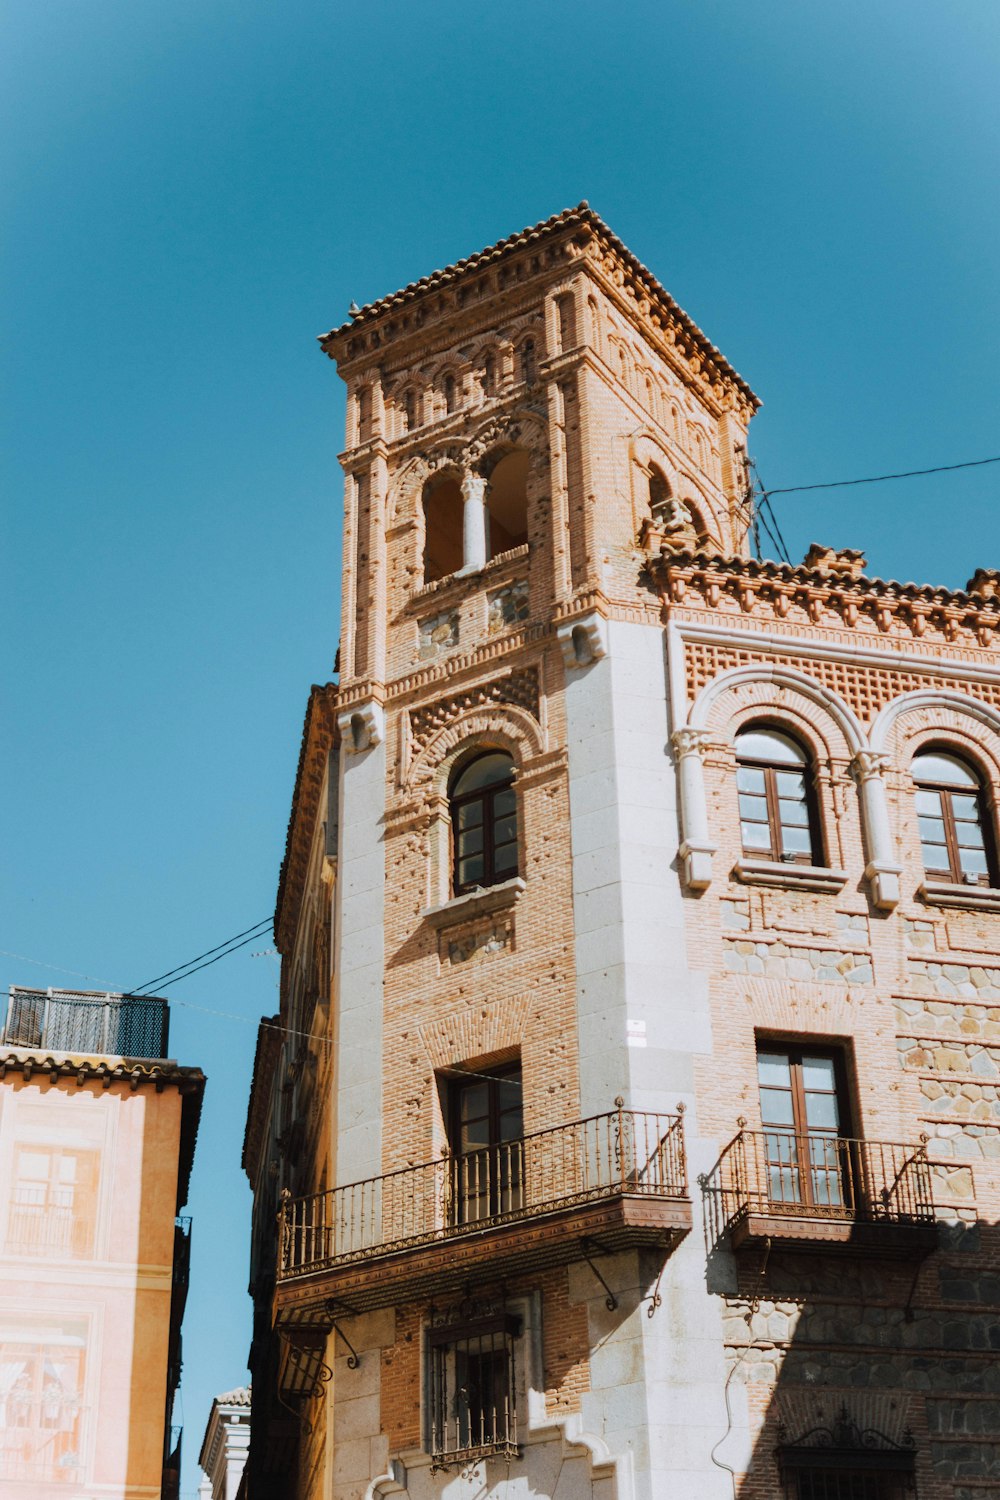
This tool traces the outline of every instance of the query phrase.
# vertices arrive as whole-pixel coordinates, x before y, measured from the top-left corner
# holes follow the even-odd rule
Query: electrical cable
[[[770,497],[774,495],[790,494],[888,481],[954,471],[993,464],[1000,463],[1000,455],[980,460],[969,461],[912,471],[908,471],[836,481],[788,487],[782,487],[764,491],[765,496]]]
[[[189,968],[184,972],[177,973],[174,978],[169,980],[169,984],[175,984],[197,972],[210,966],[242,948],[259,939],[260,932],[253,932],[241,942],[233,944],[221,952],[201,963]],[[123,993],[123,998],[146,998],[149,997],[136,990],[130,990]]]
[[[268,918],[257,922],[248,928],[219,944],[147,982],[124,992],[132,996],[137,996],[153,987],[166,981],[173,981],[173,976],[187,977],[180,972],[186,970],[194,965],[234,943],[240,938],[245,938],[249,933],[253,941],[262,934],[260,929],[266,929],[272,919]]]

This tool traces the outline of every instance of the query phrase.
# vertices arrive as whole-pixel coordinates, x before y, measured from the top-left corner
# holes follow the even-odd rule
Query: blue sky
[[[764,398],[750,443],[766,485],[781,486],[950,463],[1000,454],[997,414],[1000,12],[995,0],[737,3],[733,0],[477,5],[238,0],[7,0],[0,49],[0,160],[4,179],[3,322],[4,786],[0,982],[136,986],[272,911],[306,692],[329,675],[338,637],[341,387],[313,338],[361,304],[586,196]],[[256,1017],[275,1008],[277,969],[268,938],[173,989],[172,1052],[210,1075],[193,1185],[194,1270],[185,1334],[186,1495],[212,1395],[243,1380],[249,1336],[246,1189],[239,1161]],[[1000,467],[775,501],[793,559],[813,540],[865,549],[872,573],[961,587],[977,565],[1000,565],[995,509]]]

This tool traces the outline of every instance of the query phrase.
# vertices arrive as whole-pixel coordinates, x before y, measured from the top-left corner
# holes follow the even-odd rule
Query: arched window
[[[821,863],[820,848],[807,756],[797,741],[786,734],[768,726],[751,726],[736,735],[737,781],[741,833],[744,856],[816,865]]]
[[[657,466],[652,465],[649,472],[648,483],[650,512],[654,520],[659,519],[664,513],[671,498],[671,488],[666,478]]]
[[[536,378],[535,351],[534,339],[526,339],[520,348],[520,367],[521,377],[525,384],[533,384]]]
[[[461,767],[451,786],[450,801],[453,834],[454,890],[458,894],[480,887],[493,886],[518,874],[518,840],[516,796],[513,785],[514,767],[511,757],[503,752],[490,750],[475,756]]]
[[[482,386],[485,396],[491,396],[495,393],[496,385],[496,361],[493,353],[489,353],[485,356],[482,379]]]
[[[489,530],[489,555],[493,558],[528,541],[528,519],[527,486],[531,455],[526,451],[517,449],[507,453],[490,470],[486,496]]]
[[[417,426],[417,406],[415,394],[411,388],[404,392],[402,400],[403,431],[410,432]]]
[[[927,874],[955,883],[990,885],[994,871],[993,853],[987,839],[983,791],[980,779],[966,761],[944,750],[932,749],[914,757],[911,770],[916,787],[916,805],[924,867]]]
[[[451,575],[461,568],[463,560],[463,497],[458,480],[453,473],[431,478],[425,486],[423,500],[425,534],[424,543],[424,582],[431,582]]]
[[[456,380],[453,374],[449,373],[445,376],[444,383],[444,391],[446,410],[448,414],[453,413],[458,407]]]

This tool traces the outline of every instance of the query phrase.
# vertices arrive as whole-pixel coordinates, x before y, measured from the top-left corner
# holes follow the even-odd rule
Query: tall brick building
[[[310,696],[275,920],[283,967],[280,1015],[262,1026],[243,1158],[255,1190],[253,1420],[247,1494],[357,1500],[389,1495],[712,1500],[783,1495],[801,1500],[984,1500],[999,1493],[1000,984],[996,790],[1000,783],[999,575],[981,570],[962,593],[866,578],[861,554],[814,547],[798,568],[749,556],[744,446],[757,397],[667,293],[585,203],[362,309],[321,341],[348,386],[341,679]]]

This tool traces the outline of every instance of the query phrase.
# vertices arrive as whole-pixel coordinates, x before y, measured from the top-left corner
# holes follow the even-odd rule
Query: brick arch
[[[875,720],[871,732],[871,749],[881,753],[894,753],[897,759],[902,760],[904,747],[917,740],[921,743],[954,738],[961,750],[969,753],[972,759],[994,779],[1000,778],[1000,712],[989,704],[952,690],[927,689],[913,691],[899,696],[883,708]],[[911,754],[919,747],[913,744]]]
[[[511,755],[517,770],[522,770],[526,762],[544,751],[541,728],[529,712],[517,706],[496,704],[485,708],[476,708],[458,715],[453,721],[432,735],[413,757],[406,776],[406,788],[411,791],[436,791],[446,795],[448,781],[454,764],[461,754],[476,747],[501,749]]]
[[[790,717],[808,746],[817,749],[819,744],[826,755],[841,753],[849,759],[867,746],[867,739],[860,723],[848,705],[836,694],[806,674],[777,665],[760,663],[738,667],[722,673],[704,688],[696,700],[689,715],[689,726],[731,741],[732,735],[727,728],[737,714],[743,722],[756,713],[777,718]],[[837,732],[831,740],[830,727]],[[823,717],[817,721],[817,708]]]

